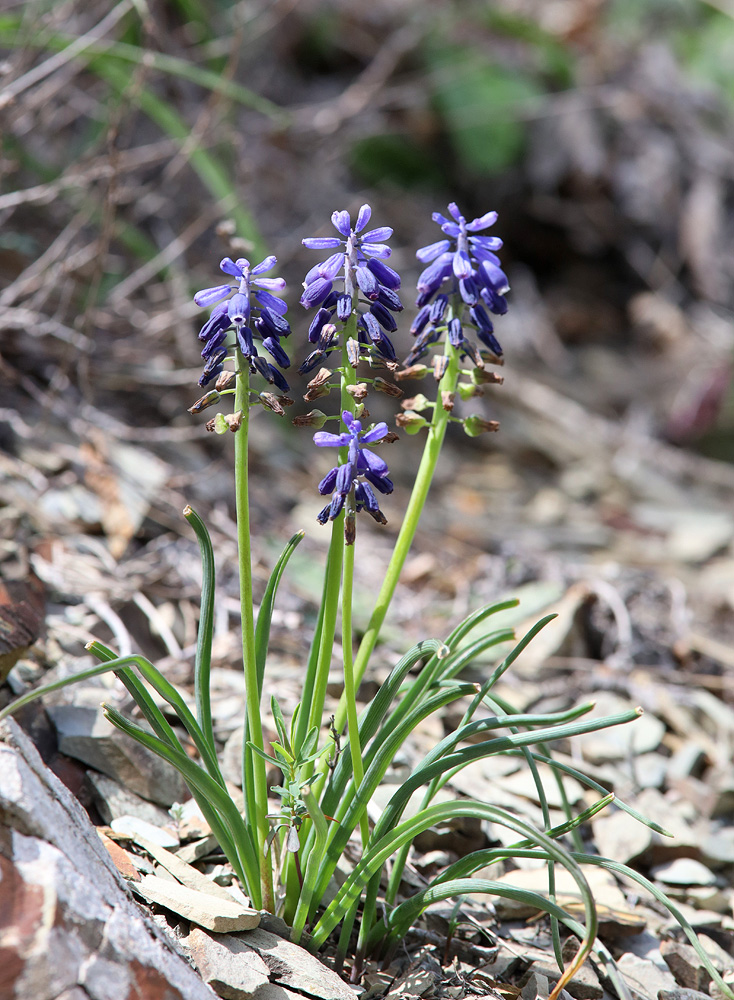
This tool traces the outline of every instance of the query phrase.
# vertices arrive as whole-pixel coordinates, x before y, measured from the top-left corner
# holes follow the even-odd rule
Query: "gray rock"
[[[184,886],[174,879],[168,879],[153,875],[143,875],[139,880],[132,883],[131,888],[149,902],[162,906],[188,920],[216,933],[244,930],[259,925],[259,913],[244,907],[232,898],[228,900]]]
[[[701,848],[704,861],[716,868],[734,864],[734,826],[728,825],[712,832],[702,840]]]
[[[86,782],[91,791],[93,801],[103,821],[108,824],[123,816],[133,816],[158,827],[171,826],[172,819],[166,810],[132,792],[113,779],[99,772],[90,770],[86,775]]]
[[[651,870],[653,878],[668,885],[677,886],[710,886],[716,883],[716,876],[704,865],[695,859],[681,857],[656,867]]]
[[[193,928],[182,944],[206,983],[210,985],[218,995],[226,1000],[250,1000],[258,989],[269,982],[269,968],[260,956],[245,944],[242,938],[231,935],[211,935],[198,928]]]
[[[0,881],[3,904],[0,908],[0,931],[5,953],[0,974],[0,995],[7,1000],[117,1000],[121,997],[135,997],[139,1000],[212,1000],[214,995],[164,935],[130,897],[88,817],[74,797],[43,764],[31,742],[10,719],[0,726]]]
[[[182,777],[172,766],[114,727],[105,718],[101,709],[84,706],[60,705],[48,707],[48,712],[57,730],[60,752],[88,764],[143,798],[167,807],[190,796]]]
[[[242,787],[242,760],[244,731],[242,725],[232,732],[226,741],[223,749],[221,769],[225,780],[240,788]]]
[[[661,990],[658,996],[658,1000],[710,1000],[709,995],[696,990],[683,988],[668,990]]]
[[[549,993],[549,983],[548,978],[536,972],[532,972],[523,987],[521,994],[522,1000],[547,1000]]]
[[[675,989],[677,985],[672,973],[657,966],[654,962],[630,953],[624,953],[617,962],[618,969],[624,980],[630,989],[634,1000],[649,1000],[658,996],[659,992],[666,989]]]
[[[324,966],[317,958],[298,946],[259,927],[237,936],[249,947],[258,953],[270,970],[271,980],[280,985],[322,1000],[354,1000],[354,993],[346,983],[335,973]]]
[[[703,965],[700,958],[692,946],[672,940],[663,940],[661,944],[661,952],[678,985],[695,990],[704,990],[709,984],[711,977]]]

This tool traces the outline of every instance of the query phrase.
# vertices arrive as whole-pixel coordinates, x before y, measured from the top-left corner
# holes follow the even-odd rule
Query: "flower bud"
[[[326,368],[322,367],[312,379],[307,384],[307,389],[317,388],[322,386],[328,382],[333,373],[332,371]]]
[[[471,437],[475,437],[484,432],[496,432],[500,426],[498,421],[491,420],[487,420],[476,414],[472,414],[462,421],[464,430],[467,435]]]
[[[354,545],[356,538],[356,518],[354,510],[348,510],[345,517],[344,526],[345,545]]]
[[[494,372],[487,371],[483,368],[478,367],[473,369],[470,376],[473,383],[478,386],[485,384],[502,384],[504,380],[504,377]]]
[[[413,397],[405,399],[400,402],[404,410],[411,410],[415,412],[420,413],[426,409],[435,405],[423,394],[419,394]]]
[[[346,348],[347,350],[347,356],[350,366],[356,369],[359,363],[360,357],[360,345],[358,341],[353,338],[347,340]]]
[[[476,385],[468,383],[460,383],[456,386],[461,399],[465,401],[476,396],[482,395],[482,388]]]
[[[441,401],[443,409],[448,412],[453,412],[455,397],[455,392],[446,390],[442,390],[441,395]]]
[[[443,376],[444,375],[449,363],[449,359],[444,355],[435,355],[433,361],[433,373],[436,381],[440,381]]]
[[[317,387],[308,390],[306,394],[304,394],[303,399],[308,402],[311,402],[319,398],[329,395],[331,387],[327,385],[325,386]]]
[[[221,413],[217,413],[214,418],[210,419],[205,425],[207,431],[219,434],[225,434],[229,429],[225,415]]]
[[[397,414],[395,419],[397,425],[406,431],[410,435],[416,434],[423,428],[429,426],[428,421],[418,413],[409,410],[405,412]]]
[[[220,398],[220,393],[215,390],[211,390],[195,402],[187,411],[193,414],[196,414],[217,402]]]
[[[399,381],[413,379],[418,380],[424,378],[428,373],[430,369],[426,365],[420,364],[413,364],[395,373],[395,379]]]
[[[279,415],[283,415],[285,411],[279,399],[275,394],[266,391],[259,393],[259,399],[263,406]]]
[[[402,396],[403,392],[400,388],[378,376],[374,380],[373,385],[376,390],[389,396],[397,398]]]
[[[360,402],[365,399],[368,393],[368,386],[364,381],[355,385],[348,385],[343,388],[356,400]]]
[[[319,429],[323,427],[327,419],[326,413],[315,408],[308,413],[299,415],[293,419],[293,425],[300,427],[312,427]]]
[[[375,354],[371,353],[369,357],[369,361],[370,367],[380,370],[384,370],[386,369],[393,372],[397,369],[398,363],[387,359]]]
[[[236,373],[232,371],[223,371],[218,377],[215,383],[215,388],[220,392],[230,387],[236,379]]]
[[[499,366],[505,365],[503,357],[486,349],[480,351],[481,360],[486,364],[491,364]]]
[[[224,419],[227,426],[230,431],[235,432],[239,429],[242,423],[243,414],[241,410],[239,410],[234,413],[225,415]]]

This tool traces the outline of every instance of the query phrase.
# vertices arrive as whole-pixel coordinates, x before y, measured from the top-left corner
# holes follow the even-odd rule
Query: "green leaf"
[[[285,721],[282,712],[275,696],[271,696],[271,710],[276,728],[281,744],[287,751],[291,755],[291,759],[295,759],[293,753],[293,749],[290,742]]]
[[[273,609],[279,583],[286,566],[296,548],[303,539],[305,532],[301,530],[293,535],[282,552],[272,571],[260,605],[255,631],[255,644],[258,679],[261,691],[269,642]],[[284,744],[288,739],[283,739]]]
[[[446,177],[434,152],[421,146],[413,137],[398,132],[366,137],[355,142],[349,152],[349,162],[352,169],[364,184],[373,187],[391,186],[412,190],[416,188],[439,189],[445,186]]]
[[[531,110],[535,112],[544,90],[531,75],[489,63],[484,55],[469,46],[448,46],[437,51],[428,59],[431,65],[430,81],[433,87],[435,103],[443,118],[453,145],[464,167],[475,174],[496,174],[518,162],[525,143],[525,119]]]
[[[111,723],[141,744],[167,761],[181,773],[200,806],[204,803],[207,810],[204,814],[207,819],[214,817],[212,829],[252,899],[255,906],[261,905],[259,867],[256,851],[249,833],[235,804],[225,789],[184,753],[179,752],[154,735],[142,729],[109,706],[104,706],[105,715]]]
[[[184,509],[183,516],[193,527],[199,544],[202,566],[202,588],[199,623],[197,633],[197,644],[194,673],[194,687],[198,721],[206,740],[214,753],[215,747],[211,711],[210,684],[211,652],[213,636],[215,588],[215,567],[212,543],[206,526],[201,518],[188,504]]]

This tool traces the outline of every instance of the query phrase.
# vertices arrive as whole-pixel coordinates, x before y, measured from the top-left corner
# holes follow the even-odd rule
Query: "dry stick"
[[[219,214],[215,209],[211,209],[193,221],[180,235],[176,237],[161,251],[117,285],[108,296],[109,305],[114,305],[126,298],[135,290],[153,278],[157,272],[166,267],[183,254],[189,247],[211,224]]]
[[[53,202],[65,188],[87,186],[92,182],[109,176],[113,170],[106,155],[93,160],[83,170],[76,164],[68,170],[59,178],[52,182],[0,195],[0,211],[15,208],[25,204],[45,204]],[[128,173],[135,169],[148,166],[170,157],[180,146],[172,139],[164,139],[128,150],[119,152],[119,170]]]
[[[22,296],[29,295],[48,281],[47,270],[59,260],[67,271],[69,267],[69,249],[74,239],[90,219],[90,209],[83,209],[75,215],[44,253],[25,269],[14,282],[0,294],[0,306],[10,306]],[[87,252],[91,248],[84,248]]]
[[[28,72],[0,91],[0,109],[12,103],[20,93],[49,76],[75,58],[92,45],[95,40],[104,36],[133,6],[131,0],[121,0],[113,10],[95,26],[68,46]]]

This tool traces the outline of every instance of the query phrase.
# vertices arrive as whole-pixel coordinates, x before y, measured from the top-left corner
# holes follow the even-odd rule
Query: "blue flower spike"
[[[319,522],[323,524],[339,515],[352,492],[354,496],[354,511],[359,512],[364,510],[379,523],[388,523],[380,508],[375,492],[390,494],[394,487],[388,476],[388,466],[380,456],[365,446],[381,441],[390,433],[387,424],[382,422],[367,430],[362,430],[362,422],[346,409],[341,416],[347,431],[337,434],[325,431],[317,431],[314,435],[314,443],[319,447],[331,447],[348,448],[346,462],[332,468],[319,483],[318,490],[323,495],[331,495],[331,499],[318,516]],[[354,541],[352,533],[346,532],[347,543]]]
[[[481,234],[497,221],[497,213],[493,211],[469,221],[461,214],[455,202],[448,206],[450,218],[435,212],[432,217],[446,237],[418,250],[416,256],[426,266],[417,282],[419,311],[411,328],[415,341],[413,349],[405,360],[405,365],[413,365],[427,355],[430,346],[446,332],[450,343],[475,363],[483,358],[466,335],[467,327],[472,328],[485,350],[485,359],[501,364],[502,348],[494,334],[494,328],[489,314],[503,315],[507,310],[506,294],[509,289],[509,282],[496,252],[503,246],[501,238]],[[457,316],[443,323],[450,293],[458,295],[468,311],[460,322]]]
[[[308,249],[332,251],[328,257],[310,269],[304,281],[304,290],[300,302],[306,308],[319,308],[309,329],[309,341],[318,344],[320,331],[326,324],[334,322],[346,324],[356,312],[356,334],[362,353],[395,364],[397,357],[389,335],[398,328],[392,314],[404,309],[397,292],[401,282],[399,274],[384,262],[392,253],[387,243],[394,231],[387,226],[365,230],[371,218],[371,207],[365,203],[359,210],[354,227],[348,211],[335,211],[330,218],[338,236],[306,238],[302,242]],[[321,345],[307,357],[301,372],[308,372],[321,362],[327,353],[339,345],[334,337],[326,348]]]
[[[234,284],[230,283],[203,289],[195,294],[194,302],[201,307],[213,307],[209,318],[202,328],[198,336],[203,343],[202,356],[206,363],[199,381],[199,386],[204,386],[222,374],[225,360],[228,356],[227,340],[230,333],[234,332],[234,344],[249,362],[251,372],[261,374],[268,383],[276,385],[282,392],[287,392],[289,387],[280,369],[290,367],[290,359],[279,341],[290,334],[290,327],[285,317],[288,305],[275,293],[283,293],[286,284],[283,278],[264,277],[277,263],[276,256],[269,256],[252,268],[247,258],[232,259],[226,256],[220,263],[220,271],[236,280]],[[259,354],[256,343],[260,343],[274,361],[274,366]]]

